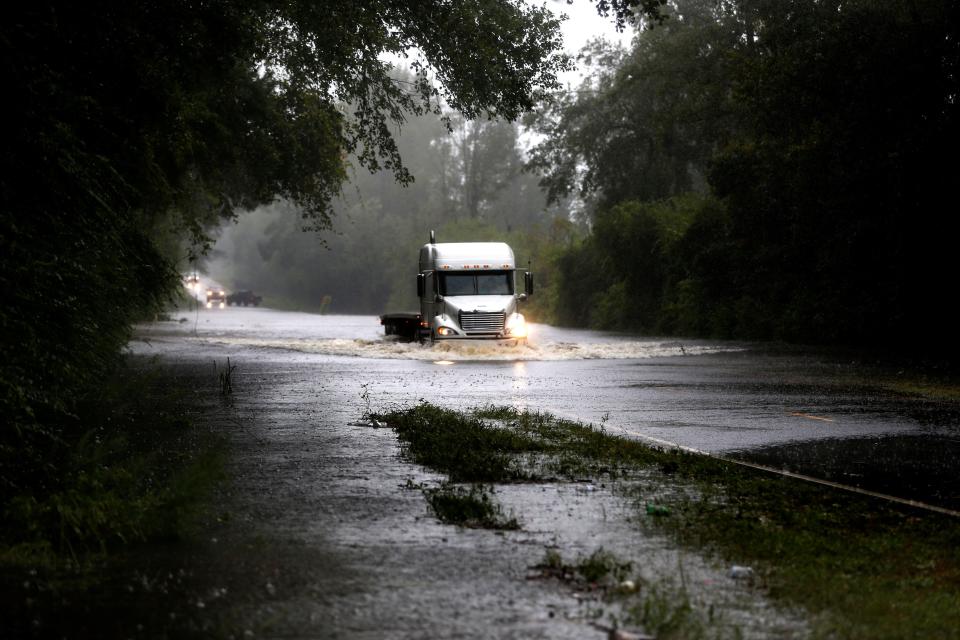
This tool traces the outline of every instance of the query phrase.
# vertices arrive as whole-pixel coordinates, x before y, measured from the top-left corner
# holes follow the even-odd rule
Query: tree
[[[735,36],[720,25],[714,0],[688,0],[671,7],[671,19],[658,28],[639,34],[631,51],[625,52],[603,41],[594,41],[580,55],[595,70],[577,91],[549,99],[532,123],[543,139],[532,151],[531,167],[545,174],[542,183],[553,199],[573,193],[587,199],[598,198],[597,211],[627,199],[654,200],[706,188],[704,175],[713,152],[731,133],[728,51]]]
[[[366,170],[387,169],[403,184],[413,179],[403,166],[391,130],[409,115],[439,110],[441,102],[469,116],[516,118],[556,85],[555,74],[568,64],[559,50],[557,20],[546,10],[514,0],[423,1],[380,0],[270,3],[258,0],[157,3],[104,0],[81,4],[55,1],[16,5],[7,11],[0,30],[6,113],[0,157],[0,284],[5,302],[0,310],[0,408],[9,426],[0,436],[0,467],[15,457],[39,462],[50,441],[71,426],[70,403],[96,385],[129,336],[131,322],[156,310],[179,285],[174,259],[159,252],[156,234],[163,230],[201,241],[210,224],[280,197],[296,203],[308,226],[323,229],[330,226],[330,203],[348,174],[344,159],[351,153]],[[395,82],[383,54],[403,57],[415,49],[413,81]],[[4,470],[5,488],[20,481]]]
[[[233,288],[252,288],[267,296],[271,304],[315,310],[325,295],[333,295],[332,309],[337,312],[366,313],[415,308],[416,300],[412,286],[416,252],[425,241],[428,229],[436,229],[446,242],[455,236],[465,240],[500,239],[512,233],[511,242],[516,242],[521,234],[532,234],[548,215],[544,195],[537,187],[535,176],[519,173],[522,163],[515,125],[501,121],[464,121],[452,114],[453,132],[447,132],[438,116],[428,114],[408,120],[396,141],[408,169],[420,178],[414,183],[403,187],[386,175],[357,171],[351,177],[351,186],[334,202],[335,232],[324,236],[326,248],[320,246],[315,234],[303,234],[289,202],[262,207],[225,227],[216,244],[208,273]]]
[[[445,157],[444,188],[449,197],[451,214],[485,221],[506,230],[529,227],[542,220],[546,205],[545,198],[537,186],[535,177],[524,171],[525,160],[520,144],[518,126],[514,123],[498,120],[465,120],[454,117],[452,134],[449,139],[435,141],[436,150]]]
[[[952,1],[894,2],[849,1],[772,3],[755,0],[741,2],[738,22],[744,36],[731,53],[738,70],[732,88],[740,107],[736,115],[741,133],[715,156],[709,182],[729,206],[728,238],[745,249],[734,266],[739,298],[763,310],[768,319],[762,333],[800,340],[865,343],[938,353],[958,347],[943,311],[942,292],[951,287],[953,239],[959,229],[956,217],[946,213],[953,198],[952,177],[960,168],[952,149],[960,119],[957,105],[960,25],[960,9]]]
[[[604,63],[597,78],[581,92],[552,103],[538,126],[546,138],[532,156],[552,194],[576,191],[591,204],[592,237],[569,253],[570,282],[577,286],[575,267],[612,260],[632,276],[608,284],[629,299],[659,306],[659,316],[638,323],[726,336],[882,345],[948,356],[960,349],[944,305],[944,293],[953,287],[955,239],[960,225],[953,214],[954,178],[960,170],[953,146],[958,137],[960,81],[960,6],[947,0],[877,2],[873,0],[676,0],[663,27],[642,33],[625,56],[601,47],[588,53]],[[675,201],[679,193],[707,190],[718,198],[703,200],[679,241],[660,258],[667,268],[623,262],[619,244],[596,240],[613,226],[626,234],[647,216],[644,206],[633,210],[631,202]],[[655,246],[656,233],[637,233],[637,253]]]

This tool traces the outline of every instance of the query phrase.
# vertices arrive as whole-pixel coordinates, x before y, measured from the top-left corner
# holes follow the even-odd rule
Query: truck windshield
[[[513,280],[511,271],[492,271],[481,273],[467,273],[459,272],[439,274],[440,294],[446,296],[471,295],[513,295]]]

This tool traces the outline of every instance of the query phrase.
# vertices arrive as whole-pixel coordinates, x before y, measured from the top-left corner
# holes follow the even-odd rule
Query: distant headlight
[[[206,306],[208,308],[212,308],[212,302],[207,301]]]
[[[527,336],[527,328],[524,317],[520,314],[516,314],[511,316],[507,323],[506,329],[506,333],[513,337],[522,338]]]

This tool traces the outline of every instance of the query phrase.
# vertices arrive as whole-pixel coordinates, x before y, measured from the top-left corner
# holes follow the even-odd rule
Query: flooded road
[[[444,477],[408,461],[394,431],[364,424],[363,413],[430,401],[448,408],[502,405],[548,411],[636,437],[653,438],[951,505],[957,503],[955,460],[947,444],[957,439],[956,405],[890,390],[890,381],[842,359],[800,351],[726,342],[650,339],[533,325],[529,345],[509,348],[477,344],[434,348],[384,339],[376,317],[324,316],[247,308],[176,314],[172,320],[140,326],[129,350],[137,356],[156,356],[204,408],[196,420],[229,440],[228,484],[215,504],[216,517],[200,542],[167,558],[148,557],[120,586],[148,604],[128,607],[131,618],[116,637],[138,636],[128,629],[163,629],[171,637],[184,637],[184,628],[200,637],[438,638],[603,638],[622,613],[613,604],[540,575],[536,568],[550,552],[574,562],[603,551],[630,565],[648,605],[657,604],[667,616],[685,612],[708,630],[701,637],[805,638],[816,621],[769,598],[762,586],[734,578],[730,565],[698,549],[682,548],[647,522],[625,487],[594,481],[497,485],[496,500],[521,523],[517,531],[470,529],[440,523],[427,506],[422,487],[437,487]],[[184,576],[180,601],[157,605],[156,588],[144,575]],[[228,358],[234,367],[232,396],[220,397],[216,381]],[[106,637],[94,625],[88,637]]]
[[[422,399],[449,407],[474,407],[492,404],[547,411],[632,435],[745,459],[945,506],[960,508],[960,493],[955,466],[960,452],[960,413],[956,402],[937,401],[895,391],[895,377],[827,354],[738,343],[697,340],[650,339],[532,324],[529,344],[517,348],[473,343],[432,347],[386,339],[375,316],[325,316],[249,308],[230,308],[177,315],[176,320],[140,327],[141,339],[130,346],[135,353],[221,359],[230,356],[242,382],[246,362],[303,367],[310,371],[317,390],[337,391],[358,415],[365,409],[359,394],[375,409],[412,405]]]

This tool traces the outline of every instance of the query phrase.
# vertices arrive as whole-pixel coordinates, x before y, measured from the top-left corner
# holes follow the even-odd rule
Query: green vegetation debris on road
[[[490,407],[461,413],[423,402],[415,407],[378,415],[397,431],[405,454],[414,461],[441,471],[457,482],[498,483],[592,478],[613,481],[632,478],[643,481],[620,483],[625,493],[643,507],[654,497],[663,510],[645,520],[684,547],[700,550],[734,564],[753,566],[752,580],[785,605],[803,607],[809,614],[814,637],[864,638],[955,637],[960,633],[960,564],[960,521],[949,516],[924,512],[823,486],[810,484],[682,451],[657,448],[539,412]]]

